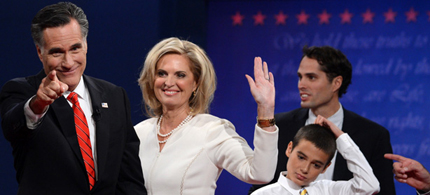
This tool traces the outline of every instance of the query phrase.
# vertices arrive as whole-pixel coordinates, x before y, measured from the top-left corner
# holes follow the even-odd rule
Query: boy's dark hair
[[[303,53],[303,57],[307,56],[306,57],[317,60],[320,66],[320,70],[326,73],[329,82],[332,82],[333,79],[338,76],[342,76],[343,79],[341,87],[340,86],[338,94],[339,98],[347,92],[347,87],[351,84],[352,72],[352,65],[346,57],[342,52],[329,46],[315,47],[316,46],[309,47],[305,46],[302,51]]]
[[[320,149],[328,155],[329,155],[329,159],[325,165],[329,165],[328,164],[332,159],[335,153],[336,149],[336,140],[335,136],[331,130],[325,127],[321,126],[317,124],[309,124],[299,129],[299,130],[296,134],[292,142],[292,149],[293,149],[298,145],[300,141],[304,139],[312,143],[318,148]]]

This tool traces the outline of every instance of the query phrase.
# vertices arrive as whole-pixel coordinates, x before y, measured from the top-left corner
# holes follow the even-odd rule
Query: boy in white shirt
[[[350,137],[331,122],[319,115],[314,124],[308,125],[301,128],[294,137],[293,141],[288,144],[286,154],[289,159],[287,163],[287,171],[281,172],[278,182],[259,189],[252,193],[252,195],[328,195],[375,194],[379,192],[379,183],[365,157]],[[319,174],[324,173],[335,153],[336,149],[344,157],[347,162],[348,169],[353,173],[354,177],[347,181],[339,181],[323,180],[315,181]]]

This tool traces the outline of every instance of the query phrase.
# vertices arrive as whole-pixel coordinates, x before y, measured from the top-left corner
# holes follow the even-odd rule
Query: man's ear
[[[86,55],[88,51],[88,45],[86,39],[84,42],[83,48],[85,52]]]
[[[342,76],[338,76],[334,78],[333,77],[332,84],[333,88],[333,92],[336,91],[338,91],[340,88],[343,82],[343,78]]]
[[[41,48],[37,45],[36,44],[37,53],[40,60],[41,61],[43,62],[42,53]]]
[[[331,162],[328,162],[328,163],[325,167],[321,173],[324,173],[326,170],[331,164]]]
[[[292,153],[292,148],[293,144],[292,141],[290,141],[287,148],[286,152],[286,156],[289,157],[290,157],[291,151]]]

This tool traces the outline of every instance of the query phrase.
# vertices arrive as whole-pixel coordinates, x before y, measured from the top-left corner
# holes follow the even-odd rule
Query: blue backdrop
[[[429,110],[428,89],[430,65],[426,58],[430,50],[429,40],[430,26],[429,17],[430,5],[426,0],[418,1],[342,1],[328,0],[312,1],[308,0],[294,1],[239,1],[235,2],[218,0],[205,1],[197,0],[156,0],[146,1],[124,0],[120,1],[84,0],[74,0],[87,14],[90,24],[86,74],[104,79],[124,87],[127,91],[131,102],[132,119],[135,124],[144,119],[141,108],[141,95],[136,80],[146,54],[153,45],[163,38],[177,36],[193,41],[206,49],[215,66],[218,78],[218,86],[211,109],[212,114],[231,120],[239,133],[252,145],[256,111],[256,105],[249,90],[244,74],[252,74],[253,58],[258,55],[268,62],[270,70],[274,72],[277,92],[275,112],[283,112],[299,107],[296,72],[301,58],[301,48],[305,45],[331,45],[343,51],[353,64],[353,80],[347,94],[341,100],[343,106],[375,121],[389,129],[394,152],[419,160],[426,166],[430,168]],[[53,0],[35,1],[0,1],[0,46],[0,85],[13,78],[35,74],[42,68],[30,35],[30,23],[37,11],[46,5],[57,2]],[[17,185],[10,144],[0,135],[0,194],[16,194]],[[250,187],[224,171],[219,180],[216,194],[245,194]],[[404,184],[395,183],[398,194],[413,194],[413,189]],[[301,13],[300,21],[296,16]]]
[[[209,4],[207,50],[216,68],[219,83],[213,106],[212,113],[230,120],[235,124],[238,132],[252,144],[256,113],[256,104],[253,99],[244,75],[253,73],[253,58],[258,55],[268,62],[269,68],[274,74],[277,95],[275,112],[285,112],[301,106],[297,85],[297,71],[302,55],[301,49],[304,45],[313,46],[330,45],[343,51],[353,65],[353,78],[347,94],[340,100],[343,106],[386,127],[390,132],[394,152],[421,161],[426,167],[430,167],[430,120],[429,101],[430,61],[428,56],[430,51],[430,4],[426,1],[344,1],[323,0],[319,1],[240,1],[236,2],[214,1]],[[230,191],[230,194],[241,194],[249,187],[228,174],[223,174],[218,183],[220,191]],[[396,182],[397,194],[413,194],[414,190],[406,185]]]

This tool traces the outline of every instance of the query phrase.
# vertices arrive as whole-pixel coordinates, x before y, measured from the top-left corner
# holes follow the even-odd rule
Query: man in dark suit
[[[340,104],[339,99],[342,95],[346,93],[348,87],[351,82],[352,72],[352,66],[344,54],[338,50],[327,46],[322,47],[312,47],[303,49],[304,54],[298,70],[298,74],[299,80],[298,85],[301,101],[301,108],[284,113],[275,114],[276,124],[279,128],[278,153],[278,159],[277,168],[274,178],[270,183],[276,182],[281,171],[285,171],[288,158],[285,155],[288,143],[292,140],[297,131],[303,126],[313,123],[318,115],[325,117],[339,127],[353,139],[367,159],[380,183],[380,194],[389,195],[395,195],[395,190],[391,167],[392,161],[384,158],[384,153],[392,153],[392,148],[390,142],[390,136],[388,130],[376,123],[358,115],[355,113],[346,109]],[[341,155],[335,155],[331,163],[323,175],[322,174],[316,179],[349,180],[354,176],[347,168],[346,162]],[[251,187],[250,192],[262,187],[262,185],[255,185]]]
[[[12,146],[17,180],[19,184],[18,194],[68,195],[89,194],[146,194],[140,162],[138,155],[139,140],[134,130],[130,116],[130,108],[128,98],[124,89],[102,80],[83,75],[86,65],[88,22],[82,9],[71,3],[62,3],[48,6],[39,11],[32,21],[32,34],[36,47],[38,55],[43,65],[43,70],[34,76],[13,79],[3,86],[0,96],[0,103],[3,133]],[[77,94],[80,107],[83,114],[85,133],[83,138],[82,134],[77,133],[76,116],[72,102],[66,99],[69,94]],[[85,146],[81,142],[89,146],[89,150],[81,149]]]

